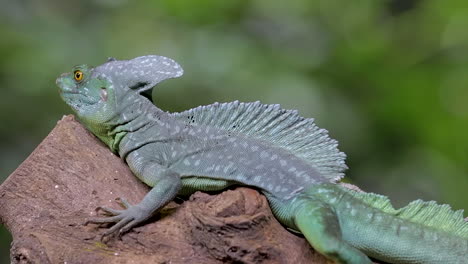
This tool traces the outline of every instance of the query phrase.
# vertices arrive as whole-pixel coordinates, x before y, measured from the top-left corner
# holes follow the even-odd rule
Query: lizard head
[[[59,88],[60,94],[63,100],[72,108],[79,118],[92,123],[101,123],[111,118],[115,115],[115,104],[116,106],[115,88],[112,84],[111,80],[103,76],[96,73],[95,68],[87,65],[78,65],[73,68],[71,72],[63,74],[55,81]]]
[[[118,122],[120,116],[125,113],[134,101],[139,95],[148,96],[155,85],[160,82],[166,79],[178,77],[183,74],[182,68],[173,60],[165,57],[153,55],[149,55],[127,60],[116,60],[111,58],[105,63],[97,67],[93,67],[86,65],[75,66],[71,72],[63,74],[55,81],[59,88],[61,97],[88,126],[98,125],[101,127],[112,122]]]

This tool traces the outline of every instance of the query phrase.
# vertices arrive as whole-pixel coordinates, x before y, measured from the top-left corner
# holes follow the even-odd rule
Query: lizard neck
[[[115,114],[104,121],[94,122],[93,120],[85,119],[81,120],[84,125],[97,137],[103,142],[115,153],[119,153],[123,158],[130,148],[129,141],[138,141],[137,139],[145,140],[143,135],[138,136],[138,133],[146,129],[150,126],[156,127],[153,131],[160,131],[169,118],[169,114],[161,110],[155,106],[147,99],[136,93],[132,92],[123,95],[124,99],[119,102],[116,107],[118,108]],[[124,149],[121,149],[122,142],[126,142]],[[124,152],[122,156],[122,151]]]
[[[138,95],[131,100],[132,104],[128,104],[120,116],[120,121],[109,134],[112,136],[111,149],[116,152],[118,152],[121,158],[125,159],[128,154],[133,151],[138,149],[143,146],[150,143],[159,141],[167,136],[170,122],[172,121],[170,114],[161,110],[144,97]]]

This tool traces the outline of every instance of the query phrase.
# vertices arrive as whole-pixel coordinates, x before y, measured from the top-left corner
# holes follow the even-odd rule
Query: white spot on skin
[[[269,155],[266,151],[262,151],[260,154],[260,157],[265,159],[266,158],[270,157],[269,156]]]
[[[190,166],[190,164],[189,160],[185,159],[184,159],[183,163],[187,166]]]
[[[277,159],[279,157],[275,154],[274,153],[271,157],[271,159],[272,161]]]
[[[282,166],[286,166],[287,164],[288,163],[284,160],[280,160],[280,165]]]
[[[196,160],[194,164],[195,166],[199,166],[200,162],[200,160]]]

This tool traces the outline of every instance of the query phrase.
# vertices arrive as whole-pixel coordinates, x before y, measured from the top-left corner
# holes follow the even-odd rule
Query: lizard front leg
[[[112,216],[107,217],[101,217],[91,218],[85,223],[116,223],[102,235],[103,237],[114,233],[118,231],[119,235],[128,231],[132,228],[151,217],[157,210],[161,208],[173,199],[181,188],[181,181],[179,175],[176,173],[155,163],[147,165],[140,171],[136,171],[137,176],[150,186],[155,186],[146,195],[141,202],[135,205],[131,205],[125,198],[119,198],[125,209],[121,210],[118,210],[105,207],[98,207]]]

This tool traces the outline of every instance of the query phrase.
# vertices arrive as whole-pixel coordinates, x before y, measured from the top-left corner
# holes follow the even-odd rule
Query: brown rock
[[[0,187],[0,218],[10,231],[14,239],[11,253],[12,263],[328,263],[323,257],[314,252],[303,238],[288,231],[278,223],[272,215],[265,198],[256,191],[248,188],[239,188],[212,195],[198,192],[181,204],[171,203],[145,225],[135,228],[120,239],[116,238],[110,240],[105,244],[99,240],[102,229],[95,225],[82,225],[87,218],[96,215],[95,208],[100,205],[117,208],[116,197],[125,197],[132,203],[138,203],[149,189],[129,171],[125,164],[70,115],[59,121],[57,126],[27,159]]]

